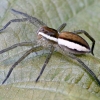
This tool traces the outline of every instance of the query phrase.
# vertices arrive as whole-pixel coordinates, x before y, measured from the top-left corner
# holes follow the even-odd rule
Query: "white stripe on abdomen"
[[[75,49],[78,51],[86,51],[86,52],[90,51],[90,50],[83,46],[73,42],[70,42],[70,41],[58,38],[58,44],[61,45],[62,45],[74,50]]]

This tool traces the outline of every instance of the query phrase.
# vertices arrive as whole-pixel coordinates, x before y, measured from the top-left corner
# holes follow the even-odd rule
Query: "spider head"
[[[45,26],[41,27],[38,31],[38,38],[41,39],[39,38],[44,38],[51,41],[56,42],[59,40],[57,39],[59,35],[57,30],[56,30],[52,28],[46,27],[48,26]]]

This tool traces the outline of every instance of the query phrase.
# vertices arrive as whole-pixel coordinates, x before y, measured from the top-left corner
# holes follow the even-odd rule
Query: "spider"
[[[49,27],[44,23],[38,19],[27,14],[13,9],[11,9],[11,11],[17,14],[23,15],[25,17],[21,19],[13,19],[8,22],[0,31],[1,32],[5,30],[11,23],[18,22],[23,22],[28,21],[37,27],[38,27],[38,29],[37,34],[38,38],[36,42],[24,42],[15,44],[7,48],[0,51],[0,55],[1,54],[15,48],[19,46],[32,46],[32,48],[26,52],[23,56],[16,61],[9,70],[8,74],[7,75],[3,81],[2,84],[4,84],[7,80],[15,67],[24,59],[31,53],[33,52],[42,50],[43,48],[47,48],[51,51],[48,54],[48,55],[36,80],[35,80],[37,83],[42,74],[52,55],[54,50],[58,52],[59,52],[65,56],[68,56],[75,60],[82,65],[82,67],[96,82],[100,87],[100,82],[96,76],[93,72],[93,71],[89,69],[87,65],[78,58],[77,59],[76,54],[82,54],[91,53],[93,56],[94,54],[93,52],[95,44],[95,41],[86,31],[82,30],[78,30],[73,32],[63,31],[62,33],[62,31],[66,25],[66,23],[63,23],[57,30]],[[84,40],[81,36],[77,35],[80,34],[82,33],[88,37],[92,42],[92,45],[90,49],[90,47],[88,43],[87,43],[85,39]]]

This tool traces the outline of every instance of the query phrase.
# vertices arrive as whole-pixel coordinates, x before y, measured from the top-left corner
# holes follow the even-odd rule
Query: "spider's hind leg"
[[[91,69],[88,69],[90,68],[83,63],[85,62],[83,62],[78,58],[74,55],[70,53],[69,52],[68,56],[75,60],[82,65],[82,68],[94,79],[99,86],[100,86],[100,82],[96,75],[94,73]],[[64,54],[66,55],[65,52]]]
[[[92,42],[91,52],[94,56],[93,49],[94,51],[95,42],[94,38],[89,35],[86,31],[82,30],[78,30],[71,33],[80,34],[84,33],[84,35],[88,37]]]

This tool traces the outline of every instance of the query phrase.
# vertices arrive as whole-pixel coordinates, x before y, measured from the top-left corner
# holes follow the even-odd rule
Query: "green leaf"
[[[55,100],[100,100],[100,88],[95,82],[81,67],[81,65],[76,62],[68,57],[64,57],[64,56],[56,52],[54,52],[51,58],[49,63],[46,68],[38,83],[35,83],[35,79],[36,79],[43,65],[46,58],[48,52],[47,50],[43,50],[43,51],[32,53],[24,60],[19,64],[15,68],[7,81],[4,85],[0,85],[0,100]],[[0,28],[2,28],[9,20],[17,18],[23,18],[23,16],[12,14],[10,11],[12,8],[26,13],[35,17],[41,20],[45,23],[50,27],[57,29],[61,24],[66,22],[67,24],[66,28],[64,30],[68,31],[81,30],[79,29],[86,30],[96,41],[96,43],[94,52],[95,56],[93,56],[90,54],[83,55],[81,56],[76,56],[79,58],[95,73],[99,80],[100,80],[100,52],[99,54],[100,48],[100,22],[99,24],[100,16],[100,5],[99,0],[39,0],[41,1],[35,0],[5,0],[1,2],[0,3]],[[12,45],[16,43],[23,42],[28,42],[36,40],[36,32],[38,28],[28,22],[24,22],[26,23],[11,23],[11,25],[4,31],[0,34],[0,50],[1,50]],[[29,47],[19,47],[7,52],[0,55],[0,82],[1,84],[8,72],[10,67],[28,50],[31,48]],[[91,46],[91,41],[83,35],[82,35],[89,43]]]

